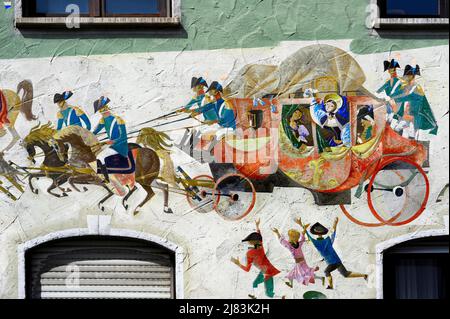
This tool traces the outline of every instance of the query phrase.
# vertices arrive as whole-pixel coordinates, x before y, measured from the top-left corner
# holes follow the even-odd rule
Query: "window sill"
[[[100,27],[144,27],[148,28],[159,27],[177,27],[181,25],[181,21],[179,17],[110,17],[106,18],[90,17],[81,17],[79,20],[80,28],[87,27],[91,28]],[[71,22],[73,20],[62,17],[16,17],[15,22],[16,27],[21,28],[67,28],[67,21]]]
[[[447,29],[449,24],[449,18],[378,18],[376,24],[375,29],[433,29]]]

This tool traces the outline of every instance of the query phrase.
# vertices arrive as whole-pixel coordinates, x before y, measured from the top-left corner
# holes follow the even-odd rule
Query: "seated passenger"
[[[323,101],[315,98],[311,101],[311,115],[313,119],[320,127],[328,130],[333,133],[333,137],[326,139],[320,134],[320,129],[318,132],[319,141],[322,145],[321,150],[326,150],[332,147],[343,147],[341,146],[351,147],[351,135],[350,118],[349,105],[346,97],[341,96],[337,94],[328,94]]]
[[[375,120],[373,106],[367,105],[360,109],[357,116],[358,134],[357,144],[363,144],[371,140],[375,135]]]

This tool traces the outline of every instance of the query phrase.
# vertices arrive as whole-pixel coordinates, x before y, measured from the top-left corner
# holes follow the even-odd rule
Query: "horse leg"
[[[105,207],[103,205],[107,200],[114,196],[114,192],[113,192],[107,187],[103,184],[102,183],[103,188],[107,190],[108,192],[107,196],[104,197],[98,204],[99,210],[100,208],[103,212],[105,211]]]
[[[62,188],[61,186],[65,184],[68,180],[69,178],[67,175],[63,174],[54,178],[56,184],[56,188],[58,188],[62,193],[62,197],[66,197],[69,195],[66,193],[73,191],[70,189]]]
[[[123,207],[127,210],[129,207],[129,205],[127,203],[128,199],[138,190],[138,187],[137,186],[133,186],[135,187],[131,190],[129,192],[124,198],[122,202]]]
[[[41,178],[39,177],[44,177],[47,175],[43,174],[31,174],[29,177],[29,185],[32,192],[37,195],[39,192],[39,190],[34,188],[32,181],[32,180],[36,178],[37,179]]]
[[[89,190],[88,189],[85,185],[90,185],[103,186],[103,182],[99,179],[96,177],[89,175],[85,176],[83,175],[79,175],[81,176],[74,177],[70,177],[68,181],[72,188],[73,188],[78,192],[86,192]],[[83,185],[83,188],[82,190],[79,189],[77,185]]]
[[[70,177],[68,180],[69,185],[77,192],[81,193],[82,191],[75,185],[74,181],[74,177]]]
[[[149,185],[142,185],[141,183],[141,185],[147,193],[147,195],[145,199],[141,202],[135,210],[133,214],[134,214],[134,216],[138,215],[140,212],[139,213],[138,209],[142,208],[145,204],[151,200],[155,194],[151,186]]]
[[[54,179],[52,184],[47,190],[48,193],[55,197],[60,198],[63,196],[58,194],[57,194],[52,191],[57,188],[58,188],[58,184],[56,180],[57,179]]]
[[[163,191],[164,201],[164,213],[169,214],[173,214],[173,212],[171,208],[169,206],[169,185],[166,183],[162,183],[156,182],[156,183],[161,190]]]

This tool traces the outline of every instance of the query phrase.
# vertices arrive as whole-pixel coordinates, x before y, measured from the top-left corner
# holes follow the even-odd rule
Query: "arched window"
[[[448,299],[449,262],[449,236],[437,236],[411,240],[392,247],[384,251],[383,256],[383,293],[384,299]]]
[[[175,298],[175,253],[159,245],[147,241],[129,238],[102,236],[83,236],[85,237],[68,238],[51,241],[27,250],[25,257],[26,276],[25,281],[27,299],[114,299],[118,298],[135,299],[168,299]]]

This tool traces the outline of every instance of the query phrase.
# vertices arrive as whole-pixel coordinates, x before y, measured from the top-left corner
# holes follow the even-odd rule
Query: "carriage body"
[[[269,179],[276,174],[282,174],[290,180],[289,186],[306,188],[314,192],[327,193],[340,193],[351,189],[359,185],[362,180],[367,180],[377,171],[377,165],[391,157],[403,157],[421,166],[427,158],[427,151],[421,143],[404,138],[394,131],[386,122],[386,107],[369,96],[347,96],[350,112],[350,118],[352,147],[332,147],[325,151],[320,152],[317,137],[319,131],[324,131],[311,118],[309,110],[311,99],[299,98],[273,100],[263,99],[264,105],[254,106],[253,99],[234,99],[230,100],[234,107],[236,114],[238,126],[235,136],[223,138],[214,148],[214,156],[216,163],[233,165],[237,171],[257,184]],[[300,148],[295,146],[291,136],[287,132],[285,118],[290,108],[303,110],[303,123],[310,133],[306,144]],[[360,108],[369,105],[374,107],[374,121],[372,137],[366,141],[357,140],[361,128],[357,115]],[[275,113],[271,104],[277,108]],[[273,185],[282,187],[288,185],[283,185]]]

